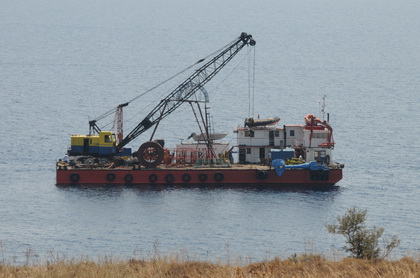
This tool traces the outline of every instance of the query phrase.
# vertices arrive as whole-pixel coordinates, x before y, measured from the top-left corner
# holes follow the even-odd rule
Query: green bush
[[[384,232],[384,228],[378,227],[366,228],[365,223],[367,210],[364,210],[356,208],[351,208],[342,216],[338,216],[336,220],[339,223],[333,224],[328,224],[327,226],[328,232],[335,234],[340,234],[344,236],[346,240],[346,246],[342,247],[344,251],[352,253],[352,257],[363,259],[382,259],[389,255],[392,250],[400,244],[400,240],[396,236],[392,236],[389,240],[384,241],[385,250],[382,252],[378,242]]]

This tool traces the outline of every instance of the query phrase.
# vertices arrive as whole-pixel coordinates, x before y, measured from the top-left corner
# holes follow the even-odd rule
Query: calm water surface
[[[419,253],[420,207],[419,201],[420,143],[419,109],[420,73],[420,4],[416,1],[334,1],[330,0],[310,1],[178,1],[169,3],[161,1],[32,1],[3,1],[0,11],[0,95],[1,99],[0,220],[0,257],[7,261],[25,261],[25,251],[30,250],[43,258],[53,252],[73,257],[90,256],[149,257],[157,251],[163,254],[181,254],[187,258],[207,260],[241,258],[259,260],[276,256],[287,257],[295,253],[320,252],[331,257],[343,255],[339,249],[344,243],[341,238],[328,234],[324,225],[353,205],[368,210],[369,225],[383,226],[387,234],[397,234],[402,243],[393,255],[397,257]],[[60,189],[55,186],[55,161],[64,155],[71,133],[87,133],[89,120],[138,95],[234,39],[243,31],[252,34],[257,41],[254,112],[264,117],[280,116],[282,124],[301,124],[306,113],[319,114],[319,102],[325,94],[336,143],[335,160],[345,163],[344,178],[332,192],[289,192],[250,190],[177,190],[145,191],[125,188],[103,189]],[[230,132],[248,116],[248,59],[244,50],[220,75],[207,85],[216,129]],[[165,139],[172,146],[196,130],[191,112],[186,105],[161,122],[157,136]],[[134,127],[172,87],[163,87],[125,109],[126,131]],[[151,135],[146,134],[131,144],[135,149]],[[223,79],[237,67],[227,80]],[[232,132],[227,140],[235,138]]]

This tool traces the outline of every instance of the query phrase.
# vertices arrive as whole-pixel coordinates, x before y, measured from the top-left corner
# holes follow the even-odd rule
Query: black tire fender
[[[200,173],[198,177],[200,181],[204,182],[205,181],[207,180],[207,174],[203,173]]]
[[[268,175],[266,171],[260,170],[258,170],[256,176],[257,179],[262,180],[266,179]]]
[[[153,183],[154,183],[158,180],[158,176],[155,174],[151,174],[149,177],[149,181]]]
[[[219,172],[216,172],[214,175],[214,179],[219,182],[223,180],[224,178],[224,177],[223,173]]]
[[[175,179],[175,177],[171,174],[167,174],[165,177],[165,181],[168,183],[173,183]]]
[[[114,181],[116,177],[117,176],[113,173],[111,172],[107,174],[106,177],[107,181]]]
[[[124,181],[127,183],[131,183],[132,182],[134,178],[133,175],[129,174],[128,174],[124,176]]]
[[[73,174],[70,174],[69,178],[71,182],[76,183],[80,180],[80,175],[76,173],[71,173]]]
[[[186,173],[185,172],[182,176],[183,183],[184,182],[190,182],[191,178],[190,174]]]

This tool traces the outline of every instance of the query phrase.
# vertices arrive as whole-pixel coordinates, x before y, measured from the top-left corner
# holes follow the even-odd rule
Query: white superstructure
[[[237,142],[239,163],[260,163],[266,161],[271,158],[271,150],[275,149],[289,153],[292,153],[293,157],[300,158],[306,161],[316,161],[327,164],[332,160],[332,149],[334,145],[332,138],[332,129],[328,122],[320,120],[312,115],[305,116],[306,125],[283,125],[283,127],[273,126],[239,127],[234,131],[237,135]]]

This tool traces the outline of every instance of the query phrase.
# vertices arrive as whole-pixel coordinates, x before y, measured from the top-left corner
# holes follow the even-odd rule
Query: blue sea
[[[386,236],[397,235],[402,243],[392,254],[392,259],[419,254],[420,208],[420,2],[389,0],[326,0],[208,1],[116,0],[10,1],[2,0],[0,12],[0,156],[0,263],[24,263],[29,260],[43,262],[52,256],[97,259],[106,256],[121,258],[149,258],[157,255],[176,255],[186,259],[248,262],[305,253],[320,253],[332,259],[343,259],[344,238],[328,233],[325,226],[352,206],[367,210],[367,226],[384,227]],[[279,116],[282,124],[302,124],[306,114],[320,115],[320,101],[326,95],[326,110],[329,114],[336,144],[334,160],[345,164],[344,176],[335,189],[327,192],[244,189],[188,189],[142,190],[127,188],[85,189],[55,187],[55,162],[63,157],[69,144],[69,134],[87,134],[89,121],[140,95],[237,38],[242,32],[250,33],[258,44],[253,48],[246,48],[211,81],[205,86],[209,94],[213,125],[216,131],[229,132],[227,141],[235,142],[234,128],[242,125],[246,117],[259,114],[263,118]],[[160,123],[156,136],[165,139],[167,146],[173,146],[198,129],[189,105],[183,105]],[[161,86],[131,103],[124,111],[124,128],[127,133],[163,98],[183,80]],[[129,145],[135,149],[151,136],[149,130]],[[98,124],[109,129],[112,118]]]

